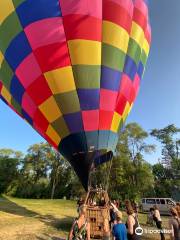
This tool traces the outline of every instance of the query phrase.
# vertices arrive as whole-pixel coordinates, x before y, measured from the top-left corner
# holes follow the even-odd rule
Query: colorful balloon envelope
[[[0,93],[1,99],[23,118],[52,145],[70,162],[85,188],[87,189],[89,174],[93,162],[111,158],[117,144],[119,133],[132,107],[138,92],[141,79],[143,75],[151,41],[151,34],[149,22],[147,1],[143,0],[0,0],[0,65]]]

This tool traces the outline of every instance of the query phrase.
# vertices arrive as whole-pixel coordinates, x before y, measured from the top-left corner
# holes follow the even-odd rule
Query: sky
[[[132,110],[128,118],[127,122],[138,122],[147,132],[154,128],[162,128],[173,123],[180,127],[180,45],[180,29],[179,25],[180,19],[180,0],[149,0],[150,6],[150,15],[152,30],[152,45],[144,77],[141,84],[141,88],[139,94]],[[2,102],[0,100],[0,148],[11,148],[25,152],[29,146],[35,143],[43,141],[43,139],[24,121],[11,110]],[[153,154],[145,157],[151,163],[156,163],[160,155],[160,146],[158,145],[157,151]],[[154,139],[150,137],[147,142],[152,144],[153,143],[157,144]]]

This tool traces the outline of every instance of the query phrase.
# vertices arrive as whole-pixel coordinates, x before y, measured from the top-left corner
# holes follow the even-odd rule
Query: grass
[[[49,239],[56,240],[66,239],[67,235],[72,223],[73,219],[77,216],[76,207],[76,202],[67,200],[33,200],[12,198],[4,196],[5,197],[0,198],[0,239],[3,240],[51,240]],[[142,239],[147,240],[154,239],[152,240],[160,239],[159,234],[144,235]],[[141,226],[147,228],[146,223],[146,214],[140,214],[139,218]],[[167,228],[167,217],[163,217],[163,222],[165,227]],[[124,213],[124,219],[126,216]],[[167,236],[166,239],[170,239]]]

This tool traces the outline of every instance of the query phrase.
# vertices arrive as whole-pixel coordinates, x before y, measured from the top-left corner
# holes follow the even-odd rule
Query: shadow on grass
[[[66,216],[63,218],[56,218],[52,215],[42,215],[34,211],[32,211],[28,209],[25,207],[21,206],[14,202],[3,196],[1,196],[0,201],[0,211],[10,214],[27,217],[33,217],[40,220],[42,222],[48,226],[52,227],[60,231],[66,232],[70,232],[69,231],[72,225],[73,219],[72,217]],[[40,240],[48,239],[55,240],[63,240],[63,239],[56,237],[51,237],[47,235],[44,239],[43,237],[45,236],[38,236],[36,237]]]
[[[45,216],[40,216],[40,220],[49,226],[51,226],[55,228],[60,231],[69,232],[72,225],[73,221],[74,218],[67,216],[66,216],[63,218],[55,218],[54,216],[50,215],[43,215]]]
[[[30,217],[34,217],[38,215],[36,212],[29,210],[26,208],[22,206],[20,206],[14,202],[9,200],[9,199],[3,196],[1,196],[0,201],[0,211],[5,212],[9,214],[12,214],[20,216]]]
[[[53,236],[47,235],[49,234],[45,234],[42,236],[36,236],[36,239],[41,240],[65,240],[65,239]]]

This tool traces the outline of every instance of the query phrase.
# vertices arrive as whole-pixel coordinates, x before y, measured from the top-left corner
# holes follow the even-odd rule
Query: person
[[[115,205],[118,210],[119,208],[119,200],[115,200],[115,198],[112,202],[114,205],[114,207]]]
[[[177,211],[179,219],[180,217],[180,202],[177,202],[176,205],[176,207],[175,207]]]
[[[106,212],[103,212],[103,221],[104,219],[103,226],[103,238],[101,239],[106,240],[110,240],[111,236],[111,233],[109,221],[109,217],[108,217]]]
[[[111,228],[116,221],[116,212],[118,212],[119,211],[117,207],[116,208],[116,204],[114,204],[114,200],[113,202],[110,202],[110,224]]]
[[[120,207],[120,200],[117,199],[116,201],[116,205],[119,210]]]
[[[132,205],[134,212],[138,218],[138,216],[139,206],[137,202],[133,201],[132,204]]]
[[[175,207],[172,207],[170,210],[170,212],[172,216],[169,220],[169,226],[171,230],[171,236],[170,234],[171,240],[180,240],[180,218],[178,217],[178,213]]]
[[[151,226],[153,226],[153,220],[154,208],[150,208],[149,213],[147,215],[147,222],[145,222]]]
[[[122,223],[122,214],[119,210],[117,213],[116,211],[116,222],[113,227],[112,232],[114,239],[115,240],[127,240],[127,232],[126,227],[124,223]]]
[[[126,211],[128,216],[127,223],[126,221],[127,234],[128,240],[139,240],[140,238],[140,236],[135,233],[135,229],[140,226],[139,225],[138,219],[131,205],[132,204],[128,204],[126,207]]]
[[[163,231],[162,226],[162,222],[159,210],[157,205],[154,205],[154,208],[153,219],[155,222],[157,227],[160,231],[161,240],[165,240],[165,237],[162,231]]]
[[[111,204],[110,207],[110,222],[109,223],[111,227],[114,223],[116,219],[116,216],[115,211],[116,213],[115,207],[113,203],[109,203]]]
[[[76,219],[75,220],[71,228],[69,235],[69,240],[90,240],[90,225],[85,216],[86,212],[86,207],[85,205],[81,205],[79,209],[79,217]]]
[[[104,207],[106,205],[105,198],[103,197],[101,197],[99,204],[99,206]]]
[[[131,205],[131,201],[128,199],[126,199],[125,202],[125,208],[126,210],[128,206]]]
[[[84,199],[81,197],[80,197],[77,202],[77,212],[79,213],[80,206],[84,204]]]

